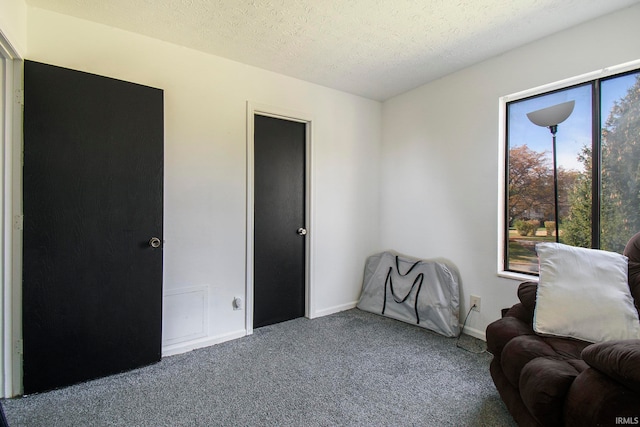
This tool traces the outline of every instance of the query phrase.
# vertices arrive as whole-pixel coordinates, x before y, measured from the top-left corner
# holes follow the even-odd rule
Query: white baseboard
[[[242,329],[243,330],[236,331],[221,335],[212,337],[208,337],[190,341],[164,346],[162,348],[162,357],[166,357],[183,353],[197,349],[244,337],[246,334],[246,330]]]
[[[486,335],[485,331],[478,330],[474,328],[468,327],[470,326],[465,326],[462,332],[473,337],[477,338],[486,342]]]
[[[164,346],[162,348],[162,357],[165,357],[179,354],[205,347],[236,339],[246,336],[246,329],[240,330],[217,336],[204,338],[176,344]],[[317,311],[310,318],[317,318],[348,310],[356,307],[358,301],[354,301],[349,303],[339,305]],[[463,333],[484,341],[486,341],[486,336],[485,332],[468,326],[464,326]]]
[[[311,319],[325,316],[343,311],[345,311],[356,307],[358,301],[354,301],[349,303],[339,305],[324,309],[316,311],[310,317]]]

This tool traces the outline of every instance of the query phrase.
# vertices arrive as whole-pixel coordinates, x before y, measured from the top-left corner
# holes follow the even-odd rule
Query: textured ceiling
[[[480,61],[566,28],[636,3],[640,0],[199,0],[26,0],[29,5],[93,21],[145,35],[376,100],[383,100]]]

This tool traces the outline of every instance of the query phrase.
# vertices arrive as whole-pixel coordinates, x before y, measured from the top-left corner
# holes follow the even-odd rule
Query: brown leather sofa
[[[493,355],[490,372],[497,390],[516,422],[521,426],[543,426],[640,425],[640,340],[607,341],[595,344],[568,338],[544,337],[536,334],[532,326],[536,299],[537,283],[525,282],[520,285],[518,291],[519,302],[505,312],[502,318],[490,324],[486,329],[487,348]],[[640,232],[627,243],[624,253],[629,259],[629,284],[636,308],[640,313]]]

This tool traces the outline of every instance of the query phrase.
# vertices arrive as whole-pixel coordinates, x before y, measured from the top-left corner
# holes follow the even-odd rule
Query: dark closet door
[[[158,361],[161,357],[162,263],[163,189],[163,92],[158,89],[38,63],[26,61],[24,72],[25,97],[24,114],[24,228],[23,281],[24,390],[27,394],[55,388],[127,370]]]
[[[254,116],[254,298],[254,327],[256,328],[304,316],[305,303],[305,164],[306,124],[258,115]]]

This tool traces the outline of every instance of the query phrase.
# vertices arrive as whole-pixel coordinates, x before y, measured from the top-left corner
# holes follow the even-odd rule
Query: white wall
[[[245,335],[245,311],[233,311],[232,298],[245,295],[246,183],[246,101],[302,112],[313,117],[312,178],[312,236],[314,258],[312,262],[313,317],[352,306],[358,297],[364,261],[378,245],[378,195],[379,157],[381,141],[381,104],[376,102],[124,31],[35,8],[28,8],[28,59],[103,75],[165,89],[165,166],[164,281],[165,293],[173,294],[182,290],[194,290],[195,300],[185,294],[171,301],[171,313],[165,312],[165,331],[171,330],[174,340],[163,348],[165,355]],[[202,312],[193,312],[189,304],[200,304],[197,289],[203,286],[208,289],[207,336],[183,341],[181,337],[192,337]]]
[[[2,0],[0,3],[0,30],[16,52],[20,55],[24,55],[26,51],[27,39],[26,33],[27,7],[24,0]]]
[[[469,317],[469,332],[482,336],[487,324],[499,317],[500,309],[514,304],[517,281],[497,277],[498,179],[498,100],[501,96],[640,57],[639,35],[640,6],[635,6],[512,51],[436,81],[382,104],[135,34],[35,8],[28,8],[26,39],[18,35],[19,44],[29,38],[25,58],[159,87],[165,90],[165,292],[170,294],[203,286],[208,289],[207,336],[165,347],[165,354],[240,336],[245,332],[244,312],[233,311],[231,301],[245,290],[246,101],[297,111],[313,117],[312,248],[313,316],[323,315],[352,305],[358,297],[364,260],[368,254],[388,248],[423,258],[445,257],[457,265],[462,275],[462,311],[466,313],[469,294],[482,296],[482,313]],[[181,328],[191,326],[195,314],[179,308],[166,318],[165,327],[179,335]]]
[[[470,332],[482,337],[487,325],[500,317],[500,310],[516,302],[517,281],[497,277],[498,191],[498,174],[503,165],[498,162],[499,97],[640,58],[640,4],[556,34],[468,68],[386,101],[383,105],[383,138],[381,180],[381,246],[424,258],[444,257],[456,264],[461,272],[463,313],[467,312],[470,293],[482,297],[482,313],[472,313],[468,322]]]

